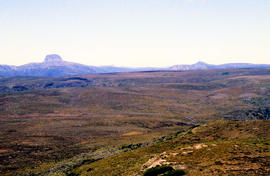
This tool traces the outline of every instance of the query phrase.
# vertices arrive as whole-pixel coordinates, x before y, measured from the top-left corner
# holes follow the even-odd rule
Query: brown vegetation
[[[153,138],[157,138],[179,130],[186,129],[192,126],[219,119],[245,119],[246,115],[250,119],[268,119],[270,103],[270,81],[269,77],[270,69],[234,69],[230,70],[216,70],[173,72],[145,72],[89,75],[77,77],[53,78],[0,78],[1,87],[7,87],[0,92],[0,170],[1,174],[14,172],[45,163],[57,162],[84,153],[102,151],[106,153],[131,144],[151,142]],[[15,86],[24,86],[23,90],[11,89]],[[223,71],[230,74],[223,75]],[[233,137],[233,134],[226,134]]]

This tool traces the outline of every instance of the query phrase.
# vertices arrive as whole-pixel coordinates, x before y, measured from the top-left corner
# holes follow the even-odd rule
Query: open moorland
[[[183,162],[181,168],[185,169],[191,175],[202,173],[206,175],[221,174],[263,174],[269,172],[269,131],[270,105],[270,69],[239,69],[188,71],[179,72],[172,71],[139,72],[131,73],[97,74],[80,76],[49,78],[23,77],[0,78],[0,175],[122,175],[142,175],[144,171],[141,167],[152,157],[156,157],[163,152],[176,153],[174,157],[168,156],[168,162]],[[251,170],[247,172],[240,170],[245,164],[255,163]],[[213,120],[267,120],[246,122],[222,121],[212,122]],[[182,149],[186,147],[194,147],[197,143],[201,145],[202,150],[188,149]],[[209,156],[216,152],[224,153],[220,159],[216,155],[212,160]],[[223,134],[221,129],[225,129],[229,133]],[[186,155],[178,154],[184,152],[191,153]],[[243,163],[238,166],[239,173],[236,167],[237,163]],[[209,123],[207,128],[201,124]],[[193,161],[201,157],[200,162]],[[130,162],[123,164],[125,160]]]
[[[196,175],[251,175],[255,176],[262,175],[270,175],[270,138],[269,131],[270,121],[236,121],[222,120],[208,123],[204,125],[171,135],[157,143],[151,146],[144,147],[137,149],[128,151],[97,161],[93,160],[88,163],[83,163],[79,166],[72,169],[69,175],[86,176],[90,175],[93,176],[105,175],[103,176],[119,175],[123,176],[128,175],[142,175],[146,176],[157,175],[175,176],[186,175],[192,176]],[[172,168],[170,172],[161,171],[161,167],[169,169]]]

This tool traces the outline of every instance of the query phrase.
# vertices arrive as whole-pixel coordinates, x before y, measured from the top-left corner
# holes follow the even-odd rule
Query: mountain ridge
[[[151,67],[146,67],[134,68],[128,67],[106,66],[92,66],[84,65],[79,63],[69,62],[62,59],[60,55],[54,54],[50,54],[45,57],[44,62],[36,63],[30,63],[19,66],[7,65],[0,65],[0,76],[4,77],[21,76],[27,76],[48,77],[71,76],[78,75],[82,75],[98,73],[105,73],[128,72],[151,71],[159,71],[163,70],[174,71],[200,70],[213,69],[219,69],[242,68],[261,68],[270,67],[270,65],[266,64],[237,63],[229,63],[218,65],[209,64],[204,62],[200,61],[194,64],[188,65],[174,65],[170,67],[157,68]]]
[[[222,69],[239,68],[261,68],[270,67],[270,65],[266,64],[260,64],[242,63],[228,63],[217,65],[210,64],[200,61],[196,63],[191,65],[175,65],[171,67],[170,66],[170,70],[184,71],[187,70],[197,70],[214,69]]]

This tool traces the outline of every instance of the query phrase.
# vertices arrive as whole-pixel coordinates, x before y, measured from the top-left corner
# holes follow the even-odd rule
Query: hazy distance
[[[236,1],[230,0],[223,1],[205,0],[122,0],[75,0],[45,0],[41,1],[29,0],[24,1],[16,0],[6,1],[0,0],[0,64],[20,65],[32,62],[42,62],[45,55],[51,53],[58,53],[68,61],[80,63],[87,65],[108,65],[138,67],[166,67],[177,64],[191,64],[202,61],[212,64],[235,63],[240,63],[270,64],[270,55],[269,51],[270,41],[270,0],[240,0]]]

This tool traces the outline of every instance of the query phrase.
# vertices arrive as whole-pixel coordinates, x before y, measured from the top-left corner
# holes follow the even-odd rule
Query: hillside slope
[[[131,146],[111,155],[94,156],[79,156],[83,159],[78,163],[78,157],[67,161],[59,163],[55,166],[47,170],[45,165],[31,170],[20,172],[21,175],[27,175],[30,173],[34,176],[40,174],[54,176],[58,175],[79,176],[136,176],[149,175],[153,176],[158,174],[149,174],[149,170],[156,170],[161,167],[170,167],[180,173],[184,173],[189,176],[202,175],[208,176],[217,175],[270,175],[270,121],[240,121],[218,120],[197,127],[193,127],[187,130],[177,132],[172,135],[156,139],[151,145],[134,148]],[[173,176],[173,173],[167,175]]]
[[[187,175],[270,175],[270,121],[246,121],[242,122],[232,121],[216,121],[205,125],[200,126],[172,136],[152,146],[129,151],[110,157],[88,164],[84,164],[70,172],[77,176],[96,175],[110,176],[117,175],[129,176],[136,175],[142,175],[148,169],[157,165],[166,166],[171,166],[176,169],[181,169],[185,171]]]

